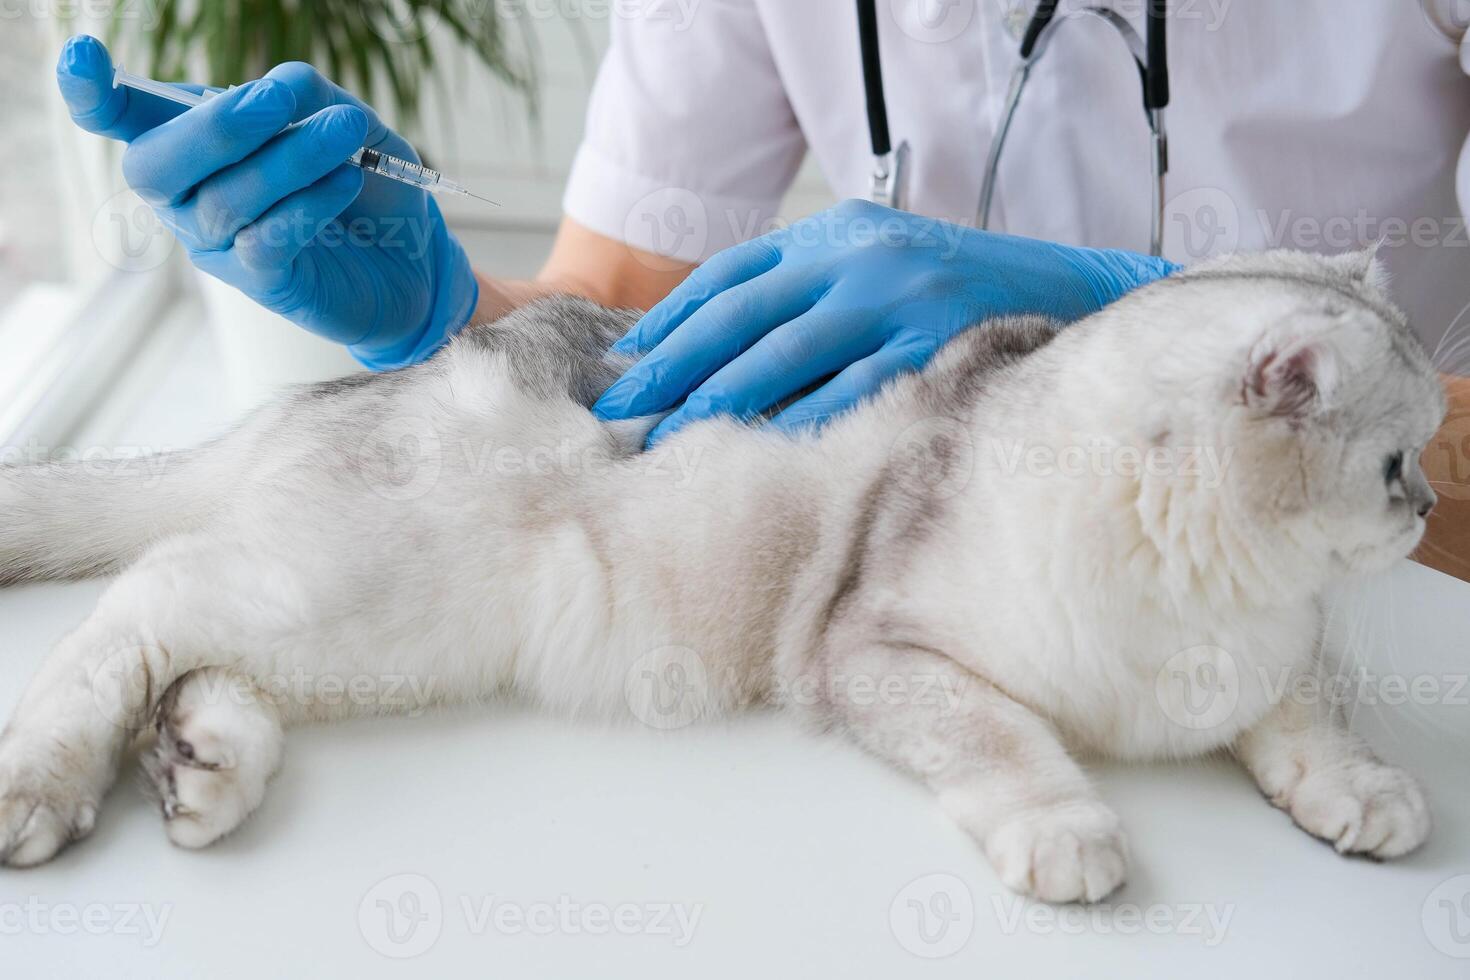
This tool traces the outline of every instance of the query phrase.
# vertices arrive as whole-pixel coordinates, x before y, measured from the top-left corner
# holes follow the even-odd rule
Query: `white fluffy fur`
[[[9,865],[38,864],[87,831],[133,735],[153,722],[160,734],[146,761],[176,843],[200,847],[232,829],[257,805],[279,760],[282,721],[509,693],[571,714],[651,719],[645,679],[681,670],[699,718],[767,701],[848,733],[857,743],[926,781],[1011,888],[1056,901],[1102,899],[1126,876],[1124,832],[1070,753],[1158,759],[1232,747],[1276,805],[1341,849],[1394,857],[1420,844],[1429,828],[1424,799],[1410,777],[1382,763],[1333,715],[1269,696],[1281,674],[1318,670],[1318,595],[1335,576],[1385,567],[1415,546],[1431,496],[1415,461],[1444,412],[1432,371],[1359,257],[1331,261],[1281,253],[1211,264],[1140,291],[1050,340],[1041,323],[1002,323],[961,335],[931,364],[817,435],[794,440],[723,420],[694,425],[645,455],[632,450],[646,426],[604,427],[584,407],[624,363],[564,353],[554,321],[588,319],[600,351],[629,321],[575,304],[536,306],[458,340],[426,366],[293,395],[259,412],[222,442],[169,460],[160,480],[100,484],[59,466],[0,470],[0,579],[45,577],[127,566],[91,615],[48,659],[0,740],[0,854]],[[1231,678],[1238,702],[1228,716],[1197,726],[1170,671]],[[370,687],[372,705],[335,705],[327,681]],[[1162,473],[1125,470],[1123,459],[1152,449],[1174,460]],[[1077,456],[1079,446],[1105,462],[1065,473],[1043,464]],[[1392,454],[1405,453],[1400,477],[1384,474]]]

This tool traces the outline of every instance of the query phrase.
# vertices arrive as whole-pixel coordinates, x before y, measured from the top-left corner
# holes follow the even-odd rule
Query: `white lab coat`
[[[1465,20],[1470,0],[1171,0],[1170,49],[1172,91],[1165,255],[1182,263],[1225,251],[1282,245],[1332,253],[1386,239],[1383,251],[1401,298],[1427,342],[1437,342],[1470,301],[1470,238],[1462,216],[1470,199],[1470,59],[1435,24]],[[871,166],[853,0],[642,0],[613,5],[613,41],[599,74],[564,203],[568,215],[596,231],[649,250],[693,261],[768,229],[805,151],[811,153],[837,197],[866,196]],[[1094,17],[1061,24],[1032,79],[1005,152],[992,219],[993,228],[1062,242],[1147,250],[1149,211],[1148,144],[1136,69],[1115,34]],[[913,147],[909,209],[973,225],[984,164],[1017,56],[1017,38],[1035,0],[878,0],[882,57],[892,135]],[[1111,0],[1110,4],[1141,29],[1143,0]]]

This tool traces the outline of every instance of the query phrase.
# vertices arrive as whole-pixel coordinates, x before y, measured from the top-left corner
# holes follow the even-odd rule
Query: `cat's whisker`
[[[1448,366],[1460,365],[1470,361],[1470,332],[1464,337],[1458,338],[1455,342],[1432,357],[1431,362],[1434,366],[1442,371]]]
[[[1466,367],[1470,367],[1470,342],[1459,345],[1432,361],[1435,368],[1442,373],[1453,375],[1464,375]]]
[[[1431,363],[1438,365],[1441,351],[1445,348],[1445,344],[1453,338],[1459,342],[1470,336],[1470,320],[1467,320],[1467,314],[1470,314],[1470,304],[1467,304],[1452,321],[1450,326],[1440,338],[1430,356]]]

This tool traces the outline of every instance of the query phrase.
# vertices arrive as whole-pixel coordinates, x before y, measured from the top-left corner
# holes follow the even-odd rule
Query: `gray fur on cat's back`
[[[608,353],[610,346],[629,331],[642,314],[637,310],[608,308],[578,297],[559,295],[535,301],[492,322],[475,324],[459,335],[459,342],[504,355],[518,384],[527,392],[543,398],[565,393],[581,404],[590,406],[634,359]]]

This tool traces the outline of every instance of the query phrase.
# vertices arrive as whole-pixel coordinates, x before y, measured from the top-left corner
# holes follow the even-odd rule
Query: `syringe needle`
[[[499,203],[467,190],[464,191],[466,195],[477,199],[496,207],[502,207]]]

